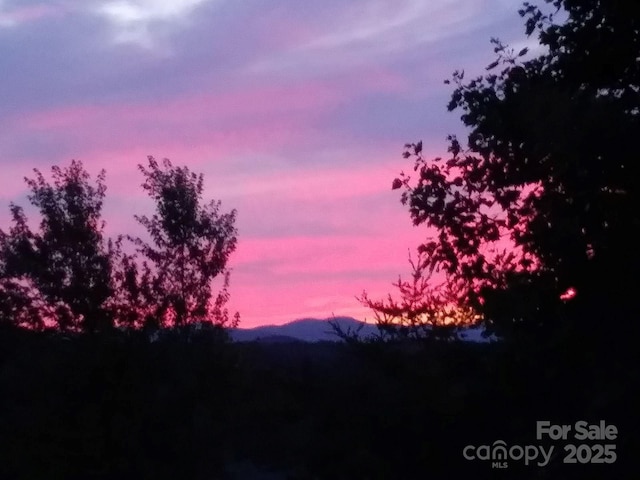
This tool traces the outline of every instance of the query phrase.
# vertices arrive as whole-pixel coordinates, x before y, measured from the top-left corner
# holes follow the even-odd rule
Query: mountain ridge
[[[288,338],[292,342],[312,342],[329,341],[336,342],[341,341],[328,322],[335,322],[346,332],[357,332],[360,337],[367,338],[378,333],[377,325],[365,322],[346,316],[320,319],[316,318],[301,318],[279,325],[266,325],[249,328],[235,328],[230,331],[232,340],[236,342],[246,342],[257,341],[273,343],[286,343]],[[463,333],[465,334],[464,341],[484,342],[489,340],[481,336],[484,329],[476,327],[466,329]]]

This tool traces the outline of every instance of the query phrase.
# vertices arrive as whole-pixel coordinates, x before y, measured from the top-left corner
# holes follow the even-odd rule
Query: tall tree
[[[530,59],[526,48],[517,53],[493,38],[496,61],[487,67],[489,73],[467,82],[460,71],[453,74],[454,89],[448,110],[461,110],[463,124],[470,129],[465,149],[454,136],[449,136],[449,158],[424,159],[421,142],[406,145],[405,158],[414,157],[417,179],[404,174],[393,182],[393,188],[404,188],[401,201],[409,205],[412,221],[435,229],[437,233],[419,248],[429,259],[431,268],[442,270],[454,284],[464,286],[464,298],[484,313],[487,326],[500,334],[543,333],[567,327],[602,334],[603,324],[615,335],[637,329],[638,302],[634,300],[634,279],[640,270],[640,253],[636,246],[636,233],[640,224],[638,189],[640,182],[635,140],[640,134],[640,2],[583,0],[546,0],[539,6],[525,3],[519,13],[525,20],[527,36],[536,34],[544,52]]]
[[[141,321],[159,326],[182,326],[196,322],[210,322],[223,326],[238,323],[237,314],[231,319],[227,310],[229,274],[227,264],[229,257],[236,247],[235,209],[228,213],[220,213],[220,202],[212,201],[203,205],[202,200],[204,186],[203,175],[193,173],[186,167],[174,167],[167,158],[160,164],[152,157],[148,157],[148,167],[139,164],[139,169],[144,176],[143,188],[155,202],[156,212],[153,216],[135,216],[136,220],[147,230],[151,243],[138,238],[128,237],[134,242],[143,258],[143,262],[137,262],[135,256],[126,256],[120,278],[124,281],[126,300],[139,307],[130,321]],[[221,289],[214,298],[212,291],[213,281],[217,277],[222,279]]]
[[[31,192],[27,198],[41,213],[40,231],[32,232],[22,207],[10,204],[13,224],[8,233],[0,231],[0,296],[1,308],[7,316],[13,316],[15,323],[39,327],[48,322],[63,330],[71,329],[93,332],[111,327],[111,320],[107,302],[113,291],[111,276],[111,243],[105,242],[103,234],[104,223],[101,219],[102,204],[106,189],[104,170],[99,174],[95,186],[91,184],[89,175],[80,162],[74,160],[68,168],[52,167],[53,184],[48,182],[40,171],[34,168],[35,179],[24,178]]]

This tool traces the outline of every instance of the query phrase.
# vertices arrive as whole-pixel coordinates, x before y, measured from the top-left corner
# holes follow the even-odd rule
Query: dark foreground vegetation
[[[594,351],[568,358],[563,348],[513,348],[506,344],[442,343],[403,345],[367,343],[354,346],[342,343],[292,344],[227,343],[219,331],[213,330],[192,334],[166,333],[152,343],[140,334],[65,336],[55,333],[5,329],[0,337],[0,479],[219,479],[231,478],[318,479],[461,478],[630,478],[637,461],[637,421],[638,375],[624,356],[602,358]],[[606,465],[562,465],[564,442],[554,442],[560,452],[545,468],[513,461],[506,470],[492,469],[490,462],[464,460],[462,453],[464,446],[490,444],[501,439],[509,445],[550,444],[535,440],[536,420],[562,424],[585,420],[595,424],[603,419],[620,429],[616,442],[587,442],[616,444],[617,462]]]

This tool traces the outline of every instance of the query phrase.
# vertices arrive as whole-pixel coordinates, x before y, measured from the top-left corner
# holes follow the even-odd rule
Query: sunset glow
[[[9,202],[28,206],[23,176],[32,176],[33,167],[48,172],[51,165],[66,165],[73,159],[81,160],[92,175],[106,168],[108,189],[104,212],[109,236],[121,233],[142,234],[131,216],[148,212],[152,205],[141,189],[136,165],[152,155],[205,174],[206,197],[221,200],[223,210],[238,209],[238,249],[231,257],[230,309],[240,311],[242,326],[283,323],[299,318],[347,315],[370,320],[372,316],[354,297],[365,288],[373,298],[386,295],[398,274],[406,273],[406,254],[426,238],[424,227],[414,228],[391,183],[398,173],[413,166],[400,156],[405,142],[424,140],[425,157],[445,155],[447,133],[461,133],[457,115],[445,112],[450,89],[442,83],[458,67],[481,73],[493,57],[488,39],[496,35],[506,42],[522,36],[522,27],[512,2],[503,0],[373,1],[340,2],[279,0],[249,3],[226,0],[91,0],[84,2],[52,2],[46,6],[17,7],[13,2],[0,3],[1,67],[3,74],[0,156],[0,228],[9,229]]]

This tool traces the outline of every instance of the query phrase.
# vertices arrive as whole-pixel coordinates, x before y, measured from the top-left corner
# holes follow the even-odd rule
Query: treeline
[[[68,168],[52,167],[52,182],[36,169],[34,178],[24,178],[31,193],[27,197],[40,215],[39,228],[33,231],[23,208],[13,202],[10,206],[12,224],[8,231],[0,230],[0,324],[39,330],[52,329],[64,332],[103,332],[117,327],[123,329],[178,327],[202,322],[220,326],[236,325],[239,315],[231,315],[226,307],[229,281],[228,259],[236,247],[235,210],[224,214],[218,201],[203,202],[203,175],[194,174],[186,167],[175,167],[166,159],[161,163],[149,156],[147,166],[138,165],[143,178],[142,187],[155,204],[155,212],[152,216],[134,215],[135,219],[146,231],[146,238],[122,235],[114,239],[105,237],[102,210],[106,189],[104,169],[93,183],[81,162],[73,161]],[[212,293],[212,281],[217,278],[222,280],[217,296]]]
[[[114,335],[95,334],[66,337],[50,332],[11,329],[0,334],[0,479],[186,479],[271,480],[429,478],[589,479],[634,478],[636,407],[638,380],[634,369],[584,354],[568,357],[561,344],[540,349],[513,348],[506,343],[433,342],[429,348],[395,348],[391,343],[230,344],[214,332],[196,331],[185,341],[185,332],[172,329],[151,343],[143,330]],[[594,425],[603,420],[620,430],[614,442],[588,441],[588,445],[607,443],[615,445],[616,461],[612,464],[564,464],[564,442],[536,441],[536,422],[543,420],[569,425],[583,419]],[[492,468],[492,462],[464,459],[462,450],[468,445],[492,445],[500,439],[512,445],[555,446],[556,455],[545,465],[509,459],[507,469]]]

